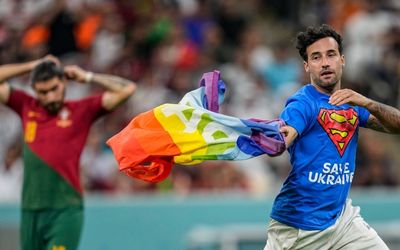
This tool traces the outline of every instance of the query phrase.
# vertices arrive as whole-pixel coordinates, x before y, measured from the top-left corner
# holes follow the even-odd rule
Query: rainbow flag
[[[174,163],[185,165],[191,165],[200,163],[206,160],[244,160],[264,154],[272,156],[280,155],[285,149],[284,137],[278,130],[285,123],[278,119],[269,121],[254,119],[241,119],[218,113],[219,107],[224,98],[225,86],[221,79],[219,70],[203,74],[199,88],[186,94],[178,104],[164,104],[137,116],[120,132],[107,141],[113,152],[119,164],[119,169],[129,176],[151,182],[158,182],[164,180],[169,174]]]

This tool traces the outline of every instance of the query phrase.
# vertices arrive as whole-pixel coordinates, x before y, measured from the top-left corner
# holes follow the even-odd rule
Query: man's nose
[[[322,59],[322,67],[324,68],[328,68],[329,67],[329,63],[327,57],[323,56]]]
[[[55,100],[56,96],[55,92],[53,91],[48,91],[50,92],[46,93],[46,98],[48,102],[51,102]]]

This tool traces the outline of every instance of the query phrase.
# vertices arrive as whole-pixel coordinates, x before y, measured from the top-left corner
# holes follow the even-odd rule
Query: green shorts
[[[73,207],[72,208],[33,210],[22,210],[20,234],[21,232],[21,250],[74,250],[78,248],[83,221],[83,208],[79,207]]]

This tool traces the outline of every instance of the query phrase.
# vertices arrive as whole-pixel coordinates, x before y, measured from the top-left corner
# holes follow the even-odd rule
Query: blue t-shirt
[[[289,148],[290,158],[292,169],[274,203],[272,211],[271,218],[287,225],[305,230],[322,230],[334,224],[341,212],[347,198],[355,170],[355,160],[359,126],[365,127],[370,114],[368,110],[361,107],[347,105],[335,106],[328,104],[329,96],[319,92],[309,83],[288,99],[281,117],[287,124],[297,130],[298,136]]]

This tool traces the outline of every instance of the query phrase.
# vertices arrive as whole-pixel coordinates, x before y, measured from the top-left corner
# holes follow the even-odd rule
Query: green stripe
[[[214,121],[210,115],[210,114],[205,113],[201,115],[201,119],[197,126],[197,130],[202,134],[203,133],[206,126],[210,123]]]
[[[25,209],[61,208],[71,206],[82,206],[82,195],[75,190],[66,180],[40,158],[31,150],[27,144],[24,144],[23,148],[24,164],[24,178],[22,198],[22,208]]]

